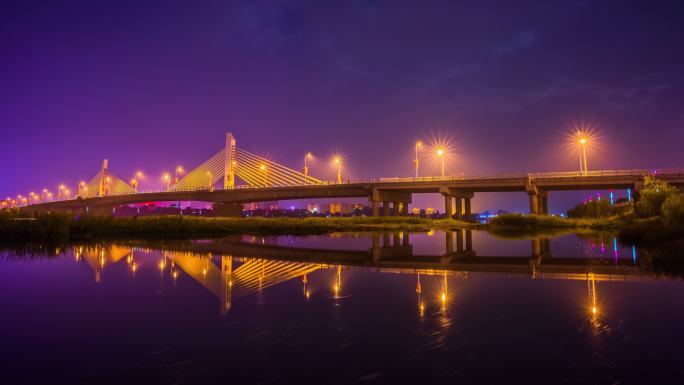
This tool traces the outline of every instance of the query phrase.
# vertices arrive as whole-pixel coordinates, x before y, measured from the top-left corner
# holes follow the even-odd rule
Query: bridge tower
[[[225,163],[224,180],[224,189],[233,189],[235,186],[234,178],[235,180],[235,168],[237,160],[236,153],[236,142],[235,138],[232,133],[226,133]]]
[[[107,189],[108,167],[108,159],[104,159],[103,162],[102,171],[100,176],[99,187],[98,196],[102,197],[107,195]]]

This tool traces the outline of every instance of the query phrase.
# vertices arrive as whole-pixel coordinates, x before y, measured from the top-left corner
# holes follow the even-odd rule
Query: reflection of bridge
[[[444,311],[448,305],[450,292],[447,277],[467,278],[469,273],[516,274],[538,279],[584,280],[587,285],[586,309],[593,324],[598,324],[601,305],[597,295],[596,282],[611,280],[639,280],[654,279],[653,275],[628,261],[611,261],[610,266],[601,260],[577,258],[555,258],[551,257],[548,239],[542,238],[532,239],[532,256],[485,257],[476,255],[472,248],[472,237],[465,231],[453,233],[446,237],[447,251],[444,255],[415,255],[405,233],[381,234],[371,239],[372,247],[367,250],[342,250],[297,248],[242,241],[236,238],[207,243],[181,243],[171,246],[174,250],[163,249],[159,266],[163,274],[169,274],[175,280],[182,271],[219,300],[221,314],[226,314],[231,308],[234,300],[260,292],[269,287],[295,279],[300,280],[305,298],[311,296],[307,275],[321,269],[336,269],[330,297],[338,299],[341,293],[343,265],[382,273],[415,275],[419,314],[424,315],[425,305],[421,277],[432,276],[432,291],[438,287],[438,292],[433,292]],[[153,250],[118,246],[89,248],[75,247],[74,254],[77,260],[83,260],[94,269],[96,282],[100,282],[103,269],[125,258],[134,274],[137,268],[136,256],[148,253]],[[458,236],[463,238],[464,249],[450,250],[449,243],[457,242]]]
[[[382,178],[377,180],[324,182],[308,175],[307,171],[301,173],[238,148],[233,134],[228,134],[226,147],[172,185],[170,181],[166,192],[140,192],[111,173],[105,160],[103,168],[92,180],[79,188],[77,198],[52,201],[44,196],[34,195],[28,199],[22,209],[29,212],[48,211],[67,211],[109,215],[116,206],[150,201],[196,201],[213,202],[217,215],[238,216],[243,203],[265,201],[328,198],[365,197],[371,202],[374,216],[385,215],[406,215],[414,193],[441,193],[445,198],[445,212],[459,216],[471,214],[471,200],[476,192],[525,192],[529,195],[530,212],[548,214],[548,195],[550,191],[579,190],[629,189],[637,193],[642,187],[644,176],[655,173],[651,170],[635,170],[553,173],[520,174],[484,177],[460,177]],[[684,185],[684,171],[659,171],[658,177],[675,185]],[[215,184],[223,179],[223,189],[214,189]],[[236,177],[245,182],[245,186],[236,186]]]
[[[534,277],[551,278],[557,277],[564,278],[582,277],[590,273],[604,280],[640,278],[650,277],[651,273],[636,265],[634,260],[630,259],[605,260],[593,258],[554,258],[551,252],[549,239],[543,237],[531,239],[531,253],[526,256],[491,256],[477,255],[473,246],[472,230],[446,231],[446,253],[439,255],[421,255],[414,253],[408,233],[404,232],[387,233],[375,233],[371,235],[371,247],[366,250],[347,250],[292,247],[241,241],[230,237],[210,242],[184,243],[172,247],[177,250],[205,255],[217,254],[310,264],[342,265],[386,269],[412,271],[442,271],[520,274]]]

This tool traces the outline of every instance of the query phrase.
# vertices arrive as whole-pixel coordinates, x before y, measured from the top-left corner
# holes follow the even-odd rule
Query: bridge
[[[653,175],[676,186],[684,186],[684,170],[649,170],[645,169],[513,174],[469,177],[461,176],[368,179],[364,180],[343,180],[338,172],[338,181],[323,181],[310,176],[307,168],[300,172],[238,148],[234,136],[229,132],[226,137],[226,146],[180,179],[166,175],[167,189],[163,191],[138,191],[135,178],[130,185],[109,171],[107,159],[103,163],[103,168],[87,183],[82,183],[74,197],[60,190],[55,198],[51,193],[35,194],[2,201],[3,207],[17,207],[28,213],[59,211],[96,215],[111,215],[117,206],[146,202],[160,202],[195,201],[212,203],[217,216],[239,216],[245,203],[266,201],[335,198],[365,198],[370,202],[373,216],[391,216],[408,215],[408,206],[412,201],[413,194],[438,193],[444,196],[444,213],[461,219],[471,214],[471,202],[477,192],[523,192],[529,195],[529,213],[548,214],[548,198],[551,191],[588,190],[630,190],[637,199],[645,176]],[[222,180],[223,189],[214,188]],[[237,179],[246,183],[241,185],[236,184]]]

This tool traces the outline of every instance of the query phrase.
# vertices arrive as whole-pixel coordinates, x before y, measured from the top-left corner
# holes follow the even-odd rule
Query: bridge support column
[[[452,202],[453,197],[450,195],[444,195],[445,203],[445,214],[447,218],[451,218],[453,215],[453,200]]]
[[[400,247],[401,245],[401,234],[398,232],[394,232],[393,235],[393,246],[396,247]]]
[[[371,201],[372,209],[372,216],[375,217],[379,217],[380,215],[380,202],[378,201]]]
[[[240,217],[243,209],[243,205],[239,203],[225,202],[213,203],[214,215],[222,217]]]
[[[400,209],[401,211],[400,202],[394,201],[396,202],[393,202],[392,216],[400,216],[401,214]]]
[[[464,198],[464,220],[470,220],[471,214],[472,216],[471,207],[471,198]]]
[[[382,214],[382,216],[386,217],[390,215],[390,203],[387,201],[383,201]]]
[[[462,198],[457,196],[457,197],[453,198],[455,199],[455,219],[460,220],[462,220],[463,205],[463,201]]]
[[[383,238],[383,242],[382,247],[385,248],[390,247],[390,236],[389,232],[386,232],[386,231],[382,233]]]
[[[539,214],[539,201],[538,196],[536,193],[532,193],[528,192],[530,204],[530,214]]]
[[[408,231],[404,231],[402,234],[402,246],[408,246],[410,245],[409,238],[409,233]]]
[[[544,215],[548,215],[548,196],[541,195],[538,197],[539,203],[539,214]]]

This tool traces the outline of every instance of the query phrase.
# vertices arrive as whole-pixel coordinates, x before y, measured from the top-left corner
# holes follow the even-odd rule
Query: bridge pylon
[[[233,189],[235,186],[235,166],[237,165],[236,146],[236,140],[232,133],[228,132],[226,135],[225,162],[224,179],[224,189]]]
[[[103,197],[107,195],[107,189],[108,185],[107,181],[108,175],[108,159],[104,159],[103,162],[102,170],[100,176],[98,195],[99,197]]]

